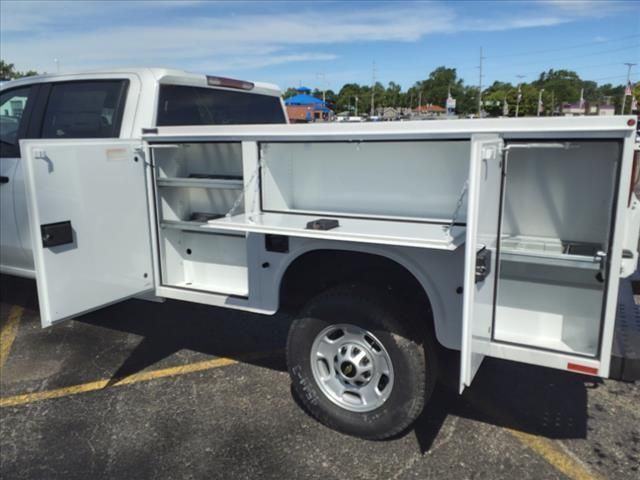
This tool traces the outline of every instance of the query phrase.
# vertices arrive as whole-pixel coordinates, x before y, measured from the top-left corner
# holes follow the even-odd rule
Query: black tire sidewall
[[[290,331],[287,348],[288,368],[292,379],[294,390],[304,405],[314,417],[331,428],[359,437],[373,439],[387,438],[401,432],[418,416],[432,387],[433,380],[432,363],[426,359],[423,339],[398,318],[402,310],[398,302],[385,292],[366,289],[343,288],[330,291],[314,299],[294,322]],[[330,400],[318,386],[312,373],[310,352],[314,341],[319,333],[326,328],[336,324],[352,324],[371,332],[383,345],[391,359],[394,377],[391,394],[382,406],[368,412],[355,412],[344,409]]]

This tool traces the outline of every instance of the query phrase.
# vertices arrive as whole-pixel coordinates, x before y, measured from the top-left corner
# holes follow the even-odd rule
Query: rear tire
[[[422,318],[385,290],[350,285],[333,288],[312,299],[292,323],[287,340],[287,361],[294,392],[308,411],[318,420],[329,427],[347,434],[367,439],[379,440],[394,436],[406,430],[420,414],[434,387],[437,371],[435,351],[427,325],[428,318]]]

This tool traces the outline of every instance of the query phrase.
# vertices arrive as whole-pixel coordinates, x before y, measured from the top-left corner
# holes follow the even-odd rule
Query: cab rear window
[[[80,81],[57,83],[52,85],[43,120],[41,138],[114,138],[119,137],[125,97],[128,81],[123,80],[113,81]]]
[[[286,122],[281,102],[279,97],[243,92],[173,85],[161,85],[157,117],[157,126],[219,125],[254,124],[277,124]]]

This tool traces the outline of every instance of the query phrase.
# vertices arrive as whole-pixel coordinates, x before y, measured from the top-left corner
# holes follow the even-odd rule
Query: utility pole
[[[630,83],[630,74],[631,68],[638,64],[625,62],[624,65],[626,65],[628,69],[627,76],[627,82],[625,85],[625,90],[623,93],[622,106],[621,111],[621,115],[624,115],[624,111],[626,102],[626,89]]]
[[[355,96],[355,116],[358,116],[358,100],[359,102],[358,96]]]
[[[518,79],[517,96],[516,108],[515,117],[518,118],[519,114],[519,107],[522,95],[521,90],[521,85],[522,81],[521,80],[526,76],[522,75],[515,75]]]
[[[322,96],[323,106],[326,106],[326,74],[324,73],[316,73],[316,80],[320,80],[321,77],[322,79],[322,84],[321,82],[322,92]]]
[[[418,108],[417,108],[419,115],[421,112],[421,104],[422,90],[420,90],[418,94]]]
[[[537,114],[538,118],[539,117],[541,113],[542,99],[542,94],[544,91],[544,89],[540,89],[538,97]]]
[[[483,50],[481,46],[480,50],[479,65],[479,76],[478,99],[478,117],[482,119],[482,92],[483,64],[483,59],[486,57],[483,57]]]
[[[376,74],[376,68],[375,61],[373,61],[372,68],[372,80],[371,95],[371,99],[370,116],[374,116],[374,98],[375,94]]]

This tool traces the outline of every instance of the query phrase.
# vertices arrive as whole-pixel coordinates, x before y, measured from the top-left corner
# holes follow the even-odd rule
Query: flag
[[[633,112],[637,112],[638,110],[638,103],[636,97],[632,97],[631,110]]]
[[[629,81],[625,89],[625,91],[624,95],[627,96],[631,96],[632,94],[632,85],[630,81]]]

